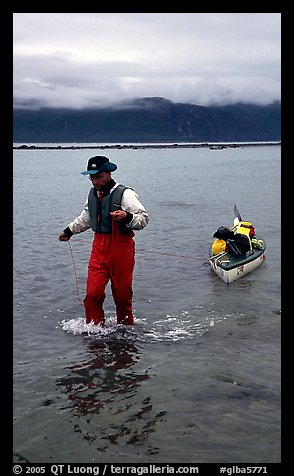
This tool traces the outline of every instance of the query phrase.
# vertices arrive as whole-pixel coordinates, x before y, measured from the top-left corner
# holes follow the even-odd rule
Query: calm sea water
[[[134,310],[136,325],[132,327],[115,326],[114,304],[108,288],[105,304],[108,325],[103,329],[94,329],[84,324],[84,313],[80,300],[84,295],[92,232],[88,231],[72,238],[70,244],[58,241],[59,232],[82,210],[91,183],[81,173],[91,155],[105,155],[104,150],[14,150],[14,461],[37,463],[277,463],[281,461],[280,434],[280,326],[281,322],[280,303],[281,262],[280,253],[280,146],[229,148],[221,150],[199,149],[111,150],[106,155],[119,166],[112,178],[135,189],[150,214],[150,225],[136,233],[136,266],[134,276]],[[267,243],[266,259],[259,269],[228,286],[212,273],[208,263],[208,251],[214,231],[221,225],[231,226],[235,202],[243,218],[253,223],[257,232]]]

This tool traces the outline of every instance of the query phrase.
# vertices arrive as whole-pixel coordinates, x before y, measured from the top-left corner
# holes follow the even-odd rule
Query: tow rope
[[[203,261],[203,257],[190,256],[186,255],[180,255],[172,253],[161,252],[153,250],[139,249],[137,249],[136,252],[140,252],[156,254],[175,257],[179,258],[190,259],[202,259]],[[74,274],[75,278],[76,290],[77,297],[81,305],[84,305],[80,295],[78,280],[77,273],[74,256],[70,240],[67,241],[69,248],[70,252],[73,266]]]
[[[80,297],[80,295],[78,281],[76,267],[73,253],[70,241],[69,239],[67,242],[68,243],[71,255],[73,266],[75,278],[76,287],[76,291],[78,299],[81,305],[83,305],[83,303]]]
[[[142,252],[151,253],[163,255],[176,257],[190,259],[203,259],[203,257],[190,256],[184,255],[180,255],[172,253],[168,253],[151,250],[139,249],[138,249],[135,251]]]

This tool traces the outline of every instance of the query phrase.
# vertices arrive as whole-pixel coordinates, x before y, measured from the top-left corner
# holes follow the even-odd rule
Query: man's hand
[[[117,210],[113,212],[110,212],[110,214],[112,217],[114,221],[118,222],[122,222],[126,219],[127,215],[127,213],[125,211],[121,210]]]
[[[65,234],[63,231],[59,236],[59,240],[62,241],[69,241],[70,237]]]

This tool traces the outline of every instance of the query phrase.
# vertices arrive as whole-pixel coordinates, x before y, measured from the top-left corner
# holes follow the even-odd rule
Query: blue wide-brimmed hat
[[[87,170],[80,173],[84,175],[92,174],[96,174],[100,172],[106,171],[107,172],[112,172],[116,170],[117,169],[117,165],[113,163],[111,163],[107,157],[103,156],[93,156],[95,157],[91,157],[88,161]]]

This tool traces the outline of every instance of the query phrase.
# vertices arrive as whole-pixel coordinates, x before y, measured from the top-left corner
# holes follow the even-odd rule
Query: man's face
[[[89,178],[91,181],[93,185],[98,191],[102,191],[108,183],[110,179],[111,173],[109,172],[103,172],[105,171],[95,174],[91,174]]]

